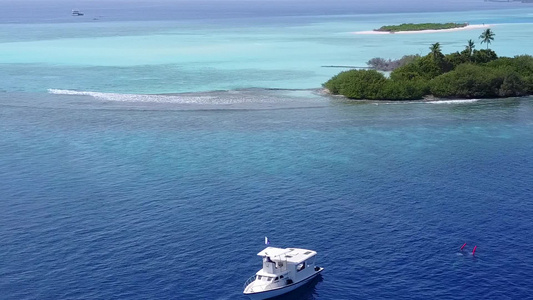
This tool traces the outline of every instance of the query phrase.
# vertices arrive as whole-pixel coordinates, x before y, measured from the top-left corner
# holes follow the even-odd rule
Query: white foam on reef
[[[198,105],[208,105],[269,104],[280,104],[284,105],[289,104],[298,106],[297,103],[307,105],[311,103],[317,104],[325,101],[322,97],[318,97],[316,91],[312,90],[278,90],[252,89],[220,91],[172,94],[133,94],[111,93],[57,89],[48,89],[49,94],[84,96],[89,96],[102,101],[137,103],[162,103],[175,104]]]
[[[438,104],[458,104],[473,103],[479,101],[479,99],[457,99],[455,100],[442,100],[428,101],[425,103]]]
[[[65,95],[71,95],[90,96],[100,100],[108,101],[131,102],[143,102],[166,103],[198,104],[205,103],[213,104],[214,101],[210,101],[215,97],[205,96],[186,96],[184,97],[176,95],[139,94],[131,94],[109,93],[86,91],[65,90],[59,89],[48,89],[48,92],[52,94]]]

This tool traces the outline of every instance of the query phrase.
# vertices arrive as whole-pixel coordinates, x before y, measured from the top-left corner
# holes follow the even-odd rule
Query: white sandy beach
[[[467,30],[471,30],[485,28],[489,28],[494,25],[488,24],[484,24],[482,25],[468,25],[464,27],[447,29],[435,30],[429,30],[407,31],[390,32],[380,31],[374,31],[376,30],[369,31],[365,31],[351,32],[354,34],[378,35],[385,34],[415,34],[432,33],[447,32],[451,32]]]

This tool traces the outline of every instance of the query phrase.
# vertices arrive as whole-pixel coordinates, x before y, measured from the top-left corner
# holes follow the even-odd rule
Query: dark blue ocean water
[[[322,106],[305,108],[183,110],[170,106],[152,107],[129,104],[91,103],[90,96],[38,95],[21,102],[26,95],[0,102],[0,299],[247,299],[241,295],[243,282],[261,267],[256,253],[262,250],[264,236],[269,236],[273,246],[316,249],[320,264],[326,268],[321,279],[306,292],[285,299],[525,299],[531,297],[533,274],[533,201],[531,197],[533,177],[533,105],[532,98],[449,103],[355,104],[327,98]],[[458,248],[467,241],[464,253]],[[476,256],[469,254],[477,244]]]
[[[294,55],[295,65],[280,67],[278,57],[268,67],[240,67],[240,63],[259,58],[234,55],[201,54],[211,43],[198,43],[198,73],[194,58],[183,57],[195,67],[182,70],[179,61],[164,65],[148,59],[173,48],[163,43],[147,48],[150,35],[164,33],[172,23],[182,36],[204,34],[206,38],[236,41],[278,42],[282,57],[289,37],[281,34],[323,16],[338,22],[345,32],[358,22],[341,25],[345,17],[334,18],[338,14],[359,14],[362,23],[387,19],[387,13],[411,12],[407,19],[423,20],[439,15],[416,13],[472,10],[472,20],[500,23],[531,22],[529,10],[484,14],[482,10],[526,7],[520,3],[494,3],[475,0],[461,1],[273,1],[134,1],[0,0],[0,52],[5,53],[0,68],[0,299],[244,299],[242,284],[262,266],[256,253],[263,249],[264,236],[268,236],[274,246],[316,249],[324,275],[306,290],[284,299],[527,299],[532,298],[533,250],[533,98],[428,103],[355,103],[321,95],[315,90],[281,90],[269,82],[289,81],[306,86],[314,71],[290,71],[299,64],[325,65],[320,55],[305,59],[307,48],[330,42],[337,48],[365,49],[368,45],[344,42],[331,32],[331,40],[319,35],[304,36],[314,43],[302,43],[302,55]],[[140,65],[109,68],[115,56],[97,61],[93,55],[118,52],[128,36],[123,55]],[[499,28],[497,42],[513,49],[526,48],[528,27],[524,25],[523,41]],[[401,48],[404,41],[393,43],[376,42],[367,52]],[[142,92],[170,93],[201,89],[187,94],[146,95]],[[70,16],[71,8],[85,11],[83,19]],[[215,68],[206,56],[228,63]],[[246,29],[249,23],[259,30],[258,39]],[[93,51],[86,39],[104,43]],[[205,34],[210,28],[221,27],[221,34]],[[229,90],[217,91],[220,79]],[[184,24],[149,21],[184,20]],[[317,24],[317,30],[334,30],[326,25]],[[406,40],[425,49],[425,43]],[[338,64],[352,64],[351,58]],[[470,253],[477,244],[476,256]],[[466,242],[465,252],[458,250]]]

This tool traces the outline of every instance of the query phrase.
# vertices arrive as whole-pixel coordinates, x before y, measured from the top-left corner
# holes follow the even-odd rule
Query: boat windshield
[[[276,279],[275,277],[271,277],[262,275],[257,275],[256,278],[256,280],[269,281],[275,281]]]

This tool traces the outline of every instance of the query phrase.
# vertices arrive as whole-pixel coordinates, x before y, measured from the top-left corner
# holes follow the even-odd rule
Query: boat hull
[[[321,268],[313,274],[305,279],[300,281],[296,283],[291,284],[284,287],[262,292],[252,293],[243,293],[248,297],[253,300],[261,300],[268,299],[283,295],[290,292],[295,290],[301,287],[315,278],[324,270]]]

